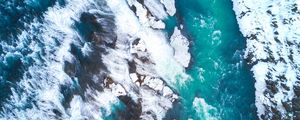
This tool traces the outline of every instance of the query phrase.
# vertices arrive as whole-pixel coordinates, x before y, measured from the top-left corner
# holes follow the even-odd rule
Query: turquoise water
[[[230,0],[176,0],[177,15],[178,19],[184,26],[186,34],[191,40],[191,44],[190,51],[192,55],[192,60],[187,72],[192,78],[192,79],[182,87],[177,88],[181,97],[182,97],[181,107],[174,108],[177,112],[176,117],[183,120],[185,119],[192,118],[195,120],[212,119],[235,120],[241,120],[256,119],[255,98],[254,80],[248,66],[246,64],[243,59],[243,50],[246,46],[246,43],[239,30],[232,7],[232,4]],[[194,101],[196,97],[202,99],[202,101]],[[174,25],[171,21],[168,25]]]
[[[178,86],[176,90],[179,94],[181,99],[168,114],[166,118],[168,120],[172,118],[179,120],[186,120],[189,118],[196,120],[214,119],[231,120],[240,120],[257,119],[256,116],[254,102],[254,80],[248,66],[244,62],[242,56],[245,45],[245,40],[239,31],[232,8],[231,0],[176,0],[177,16],[166,20],[167,24],[167,32],[172,33],[173,27],[181,22],[184,26],[184,31],[191,41],[191,46],[190,51],[192,55],[192,60],[187,72],[192,78],[186,84]],[[53,6],[57,1],[63,8],[65,0],[25,0],[12,0],[10,1],[2,1],[0,7],[0,16],[4,19],[0,19],[0,40],[10,45],[15,46],[20,43],[14,40],[24,29],[28,29],[27,24],[31,23],[34,19],[43,22],[43,15],[48,8]],[[36,51],[26,48],[17,48],[5,51],[2,49],[8,49],[3,43],[0,47],[0,54],[7,54],[5,57],[0,55],[0,90],[3,90],[0,94],[0,106],[2,106],[2,102],[11,95],[11,88],[21,89],[16,84],[21,78],[30,66],[34,66],[36,59],[44,59],[45,52],[42,51],[36,53],[39,58],[32,58],[28,55]],[[108,115],[103,119],[116,119],[120,118],[133,119],[137,119],[140,109],[133,101],[128,98],[124,97],[116,104],[111,107],[112,114]],[[99,61],[89,60],[81,63],[82,69],[79,66],[81,73],[77,75],[85,78],[79,79],[79,83],[82,88],[86,88],[87,85],[95,85],[91,82],[85,82],[90,76],[84,76],[95,73],[89,73],[89,62],[93,62],[93,65],[102,65]],[[22,41],[24,46],[28,46],[33,41],[38,42],[41,50],[46,48],[39,36],[40,30],[37,28],[37,35],[27,35],[33,37],[28,38],[28,41]],[[79,34],[84,37],[91,32],[89,26],[91,21],[86,21],[86,23],[75,23],[75,28],[84,34]],[[72,87],[68,86],[61,86],[66,102],[79,91],[74,92]],[[71,45],[71,52],[79,61],[88,59],[83,58],[76,45]],[[28,106],[32,108],[31,103],[34,99],[30,97],[26,98],[28,102]],[[105,114],[110,112],[102,108],[98,110]],[[92,58],[100,54],[93,54]],[[138,111],[134,114],[130,111]]]

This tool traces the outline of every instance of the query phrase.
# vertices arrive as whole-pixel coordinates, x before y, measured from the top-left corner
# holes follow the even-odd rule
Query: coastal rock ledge
[[[299,9],[300,1],[296,1],[292,0],[286,1],[260,0],[233,0],[234,10],[239,24],[240,30],[247,41],[247,45],[245,57],[246,61],[252,66],[252,72],[254,73],[256,93],[256,105],[259,119],[270,119],[274,120],[281,119],[300,119],[300,43],[300,11]]]

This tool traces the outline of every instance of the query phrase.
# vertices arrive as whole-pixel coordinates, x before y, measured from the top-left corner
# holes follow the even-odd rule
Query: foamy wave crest
[[[36,19],[28,25],[28,29],[24,30],[18,37],[18,41],[29,41],[29,45],[18,44],[16,48],[28,48],[33,52],[26,56],[34,61],[33,63],[24,74],[21,80],[17,83],[17,87],[11,88],[12,94],[4,104],[2,108],[1,117],[8,119],[70,119],[74,118],[79,119],[83,118],[100,119],[102,114],[99,110],[99,106],[103,107],[108,110],[107,104],[114,103],[117,99],[108,99],[109,103],[98,103],[94,100],[90,103],[90,99],[98,99],[104,96],[108,96],[104,94],[106,93],[88,92],[93,90],[87,86],[85,93],[76,92],[77,89],[83,89],[83,87],[78,88],[78,78],[67,75],[66,67],[66,63],[70,62],[71,63],[75,60],[74,55],[71,54],[71,44],[76,44],[83,39],[75,29],[74,30],[75,21],[80,21],[81,14],[86,11],[93,9],[100,11],[102,8],[102,3],[88,0],[84,1],[80,0],[71,0],[66,2],[65,7],[57,4],[50,8],[44,13],[42,21]],[[68,98],[72,92],[78,94]],[[102,11],[98,14],[102,14],[106,11]],[[64,87],[71,87],[67,89]]]
[[[28,48],[31,52],[26,55],[16,52],[12,55],[20,55],[22,62],[27,58],[30,58],[32,62],[21,77],[20,81],[16,82],[16,87],[11,88],[12,93],[3,105],[1,113],[1,117],[5,119],[107,119],[113,118],[132,119],[163,119],[167,110],[171,108],[172,103],[179,98],[173,91],[171,87],[189,78],[185,73],[185,68],[188,64],[190,59],[179,60],[178,56],[189,56],[187,39],[176,29],[176,34],[172,48],[167,36],[162,30],[166,25],[161,21],[169,15],[174,15],[176,11],[174,1],[150,1],[144,2],[132,0],[111,0],[105,1],[83,0],[68,0],[62,5],[57,3],[52,7],[48,8],[41,19],[34,19],[18,37],[17,41],[23,41],[15,47],[7,45],[5,49],[7,51],[6,56],[16,48]],[[178,46],[178,43],[185,43],[184,46]],[[129,112],[131,114],[123,114]]]

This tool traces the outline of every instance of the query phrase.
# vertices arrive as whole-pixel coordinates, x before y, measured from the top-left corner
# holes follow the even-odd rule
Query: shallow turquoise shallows
[[[190,51],[192,55],[192,60],[187,72],[192,78],[192,80],[184,85],[177,88],[182,100],[179,107],[173,108],[173,114],[170,116],[184,120],[190,118],[197,120],[209,120],[213,119],[232,120],[249,120],[256,119],[255,96],[254,80],[249,68],[243,59],[243,51],[246,47],[246,43],[239,30],[235,15],[232,9],[232,4],[230,0],[176,0],[177,13],[177,22],[181,21],[184,26],[184,30],[191,41]],[[167,25],[172,24],[174,23],[167,23]]]

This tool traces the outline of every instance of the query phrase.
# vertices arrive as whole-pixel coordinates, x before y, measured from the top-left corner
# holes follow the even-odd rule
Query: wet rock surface
[[[176,10],[174,1],[147,0],[130,0],[104,1],[68,0],[62,5],[58,3],[54,5],[49,5],[50,8],[41,13],[42,17],[28,23],[28,30],[22,31],[22,35],[17,36],[22,41],[34,39],[27,46],[32,50],[30,53],[35,63],[23,74],[20,77],[16,89],[12,89],[12,93],[9,100],[3,105],[0,113],[0,117],[4,119],[83,119],[100,120],[105,118],[133,120],[144,119],[162,119],[168,110],[173,107],[171,103],[179,98],[167,83],[167,79],[163,78],[157,66],[159,62],[154,56],[163,53],[165,49],[171,51],[172,47],[168,43],[168,39],[164,32],[165,25],[163,21],[170,15],[174,15]],[[166,54],[164,57],[174,58],[173,54]],[[15,63],[24,62],[18,59]],[[1,44],[0,50],[4,49]],[[152,39],[157,40],[152,43]],[[161,53],[157,53],[156,48]],[[179,65],[179,68],[185,68]],[[156,45],[155,47],[148,45]]]
[[[266,0],[256,1],[236,0],[232,0],[234,5],[234,10],[238,17],[237,18],[240,28],[240,30],[247,39],[247,45],[245,57],[248,63],[253,66],[252,70],[256,81],[255,85],[256,89],[256,106],[258,109],[258,116],[262,119],[299,119],[299,82],[300,66],[299,54],[300,52],[298,44],[300,43],[299,39],[300,37],[299,33],[300,28],[299,24],[300,22],[300,17],[298,8],[299,4],[291,1],[276,1]]]

